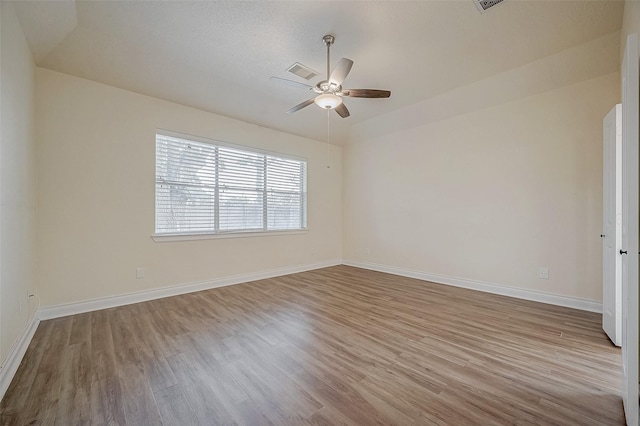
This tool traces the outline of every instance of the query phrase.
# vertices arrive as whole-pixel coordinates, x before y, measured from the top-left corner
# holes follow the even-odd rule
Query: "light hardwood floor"
[[[2,425],[43,424],[75,425],[80,424],[169,424],[176,425],[259,424],[328,425],[340,424],[545,425],[616,425],[624,423],[620,394],[620,351],[610,343],[600,328],[601,315],[455,288],[344,266],[339,266],[42,322],[0,407]]]

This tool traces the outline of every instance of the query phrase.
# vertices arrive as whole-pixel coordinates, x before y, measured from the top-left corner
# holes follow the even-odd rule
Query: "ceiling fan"
[[[334,109],[342,118],[346,118],[350,116],[349,111],[343,102],[343,97],[366,98],[386,98],[390,97],[391,92],[387,90],[367,89],[343,89],[342,84],[349,73],[353,65],[353,61],[346,58],[341,58],[330,74],[330,48],[336,39],[331,35],[325,35],[322,40],[327,47],[327,79],[319,82],[314,86],[309,85],[295,81],[276,77],[269,78],[276,82],[303,89],[312,90],[318,94],[316,96],[301,103],[288,110],[287,113],[293,113],[314,103],[324,109]]]

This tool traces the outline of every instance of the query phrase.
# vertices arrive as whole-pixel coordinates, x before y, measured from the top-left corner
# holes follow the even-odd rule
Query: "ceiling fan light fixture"
[[[343,103],[342,98],[334,94],[329,93],[325,93],[317,96],[314,101],[318,106],[324,109],[334,109]]]

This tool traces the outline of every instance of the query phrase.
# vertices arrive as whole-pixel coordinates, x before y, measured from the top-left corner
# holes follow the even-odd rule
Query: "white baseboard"
[[[491,283],[468,279],[424,272],[367,262],[343,259],[343,264],[350,266],[407,277],[448,285],[470,289],[522,299],[572,308],[587,311],[602,313],[602,304],[596,301],[528,290],[509,287]]]
[[[173,286],[121,295],[107,297],[42,308],[37,313],[39,320],[44,320],[147,301],[162,298],[220,287],[238,284],[343,264],[356,267],[443,284],[534,301],[594,312],[602,313],[602,304],[595,301],[521,289],[486,282],[419,271],[379,264],[345,259],[335,259],[311,264],[281,268],[260,272],[232,276],[203,281],[187,283]]]
[[[41,308],[38,313],[39,319],[44,320],[72,315],[109,308],[152,300],[189,293],[210,289],[292,274],[342,264],[341,259],[334,259],[311,264],[280,268],[266,271],[225,277],[202,281],[181,284],[167,287],[120,295],[106,297]]]
[[[28,325],[23,331],[17,342],[7,356],[6,361],[2,368],[0,370],[0,400],[3,398],[22,360],[40,322],[36,311],[36,313]]]

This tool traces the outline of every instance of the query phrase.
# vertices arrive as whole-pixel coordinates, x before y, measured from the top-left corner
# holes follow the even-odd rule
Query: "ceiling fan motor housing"
[[[332,94],[338,93],[342,91],[342,86],[331,83],[327,81],[322,81],[318,83],[317,83],[315,87],[313,89],[315,92],[320,94],[325,93],[334,93]]]

